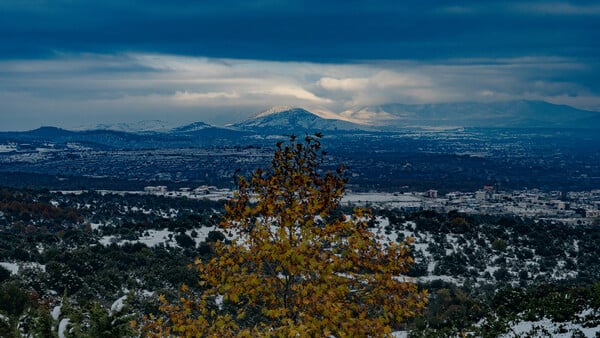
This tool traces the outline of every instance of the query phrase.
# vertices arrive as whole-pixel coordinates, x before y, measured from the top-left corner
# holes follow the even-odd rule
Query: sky
[[[468,101],[541,100],[600,112],[600,3],[596,1],[370,1],[222,0],[218,1],[48,0],[0,0],[0,130],[27,130],[46,125],[74,128],[96,124],[160,120],[176,125],[199,121],[220,125],[237,122],[272,106],[291,105],[348,116],[363,107],[391,103],[413,104]]]

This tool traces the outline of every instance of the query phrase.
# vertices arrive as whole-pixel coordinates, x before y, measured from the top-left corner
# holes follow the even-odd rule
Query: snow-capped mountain
[[[303,108],[295,107],[275,107],[268,110],[263,111],[244,121],[233,125],[232,126],[238,129],[265,132],[307,132],[330,131],[349,131],[374,130],[370,126],[354,123],[340,119],[324,118]]]
[[[242,142],[243,138],[253,135],[284,135],[322,132],[328,134],[375,132],[392,132],[416,128],[428,129],[468,127],[487,128],[525,128],[532,129],[541,128],[600,129],[600,112],[588,111],[540,101],[509,101],[486,103],[452,103],[415,105],[395,104],[362,107],[348,110],[339,114],[322,109],[317,113],[298,107],[277,107],[261,112],[246,120],[229,126],[221,127],[210,125],[203,122],[197,122],[175,128],[164,122],[153,120],[130,123],[104,124],[78,130],[69,130],[53,127],[44,127],[34,130],[22,132],[0,132],[0,138],[9,141],[64,143],[74,142],[84,144],[92,144],[104,147],[128,149],[134,148],[186,147],[227,142]],[[361,125],[349,121],[362,121]]]
[[[270,108],[255,114],[248,119],[249,120],[258,119],[288,111],[289,111],[294,109],[298,107],[295,107],[287,105],[284,105],[280,106],[274,106]]]
[[[233,125],[240,130],[261,131],[314,131],[390,131],[408,128],[447,128],[468,127],[503,128],[600,128],[600,112],[582,110],[573,107],[545,102],[520,100],[516,101],[490,102],[486,103],[476,102],[466,102],[410,105],[404,104],[387,104],[352,108],[338,114],[324,109],[313,111],[309,109],[287,106],[274,107],[259,113],[244,121]]]

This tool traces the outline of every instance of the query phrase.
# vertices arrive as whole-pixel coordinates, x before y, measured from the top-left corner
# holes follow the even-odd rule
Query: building
[[[484,190],[479,190],[475,192],[475,199],[478,201],[485,201],[487,198],[488,192]]]
[[[438,191],[436,190],[431,189],[426,192],[425,196],[429,198],[438,198]]]
[[[165,192],[167,191],[167,187],[165,186],[146,186],[144,189],[144,191],[150,193]]]

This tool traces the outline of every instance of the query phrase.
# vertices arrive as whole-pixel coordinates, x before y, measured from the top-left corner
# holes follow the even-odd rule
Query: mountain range
[[[372,117],[374,123],[382,122],[386,125],[397,128],[426,127],[470,127],[495,128],[600,128],[600,112],[588,111],[564,105],[558,105],[542,101],[529,101],[521,100],[484,103],[449,103],[416,105],[390,104],[363,108],[348,112],[344,115],[356,118],[363,116]]]
[[[365,123],[361,124],[348,121],[341,116],[337,119],[329,117],[324,117],[300,107],[275,107],[255,115],[244,121],[232,125],[230,126],[238,130],[244,130],[262,133],[279,133],[294,132],[317,131],[377,131],[377,129]]]
[[[330,134],[342,133],[387,132],[415,129],[444,128],[531,128],[600,129],[600,112],[588,111],[562,105],[557,105],[541,101],[510,101],[486,103],[451,103],[415,105],[393,104],[355,108],[338,114],[318,110],[314,112],[298,107],[275,107],[254,115],[243,121],[225,126],[215,126],[200,122],[172,128],[168,123],[155,120],[129,124],[123,123],[92,126],[70,131],[54,127],[42,127],[35,130],[23,132],[0,132],[0,141],[44,141],[60,143],[75,142],[105,145],[111,147],[118,147],[124,143],[133,146],[146,147],[150,144],[162,144],[167,143],[171,146],[192,146],[202,144],[217,144],[223,140],[229,140],[251,135],[278,135],[323,132]]]
[[[388,104],[353,108],[337,114],[323,110],[289,106],[274,107],[254,115],[243,121],[225,126],[215,126],[200,122],[178,127],[170,127],[168,123],[156,120],[144,121],[132,124],[119,123],[110,125],[106,124],[85,128],[85,130],[108,130],[138,133],[161,133],[184,134],[219,129],[227,129],[239,131],[266,133],[287,133],[297,131],[365,131],[372,132],[400,130],[410,128],[534,128],[580,128],[593,129],[600,128],[600,112],[583,110],[564,105],[558,105],[542,101],[532,101],[520,100],[483,103],[469,102],[410,105],[404,104]]]

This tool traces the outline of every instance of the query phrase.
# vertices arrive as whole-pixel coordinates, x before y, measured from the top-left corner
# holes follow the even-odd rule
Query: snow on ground
[[[50,148],[45,148],[40,147],[36,148],[36,150],[38,153],[43,153],[56,152],[60,151],[58,149]]]
[[[56,306],[52,309],[51,313],[51,317],[52,315],[53,320],[58,320],[61,314],[61,306]]]
[[[489,273],[493,276],[495,272],[499,270],[501,268],[498,266],[489,265],[485,268],[484,272],[488,272]],[[493,259],[492,261],[494,261]]]
[[[552,322],[549,318],[536,321],[523,321],[511,323],[511,332],[500,336],[501,338],[524,337],[542,337],[550,336],[556,338],[569,338],[575,336],[575,332],[579,332],[583,333],[584,337],[596,337],[599,332],[600,334],[600,327],[591,327],[593,328],[584,327],[580,324],[570,322],[560,323]]]
[[[63,318],[60,322],[58,328],[58,337],[61,338],[66,338],[66,336],[65,334],[67,330],[70,320],[69,318]]]
[[[222,309],[224,297],[223,295],[219,295],[215,298],[215,302],[219,309],[220,310]]]
[[[220,230],[216,227],[201,227],[199,228],[195,228],[196,234],[197,232],[197,237],[195,238],[191,236],[191,234],[193,230],[190,230],[186,231],[186,234],[191,237],[196,243],[196,245],[198,245],[206,240],[210,231]],[[223,232],[222,228],[220,231]]]
[[[16,144],[12,144],[8,143],[10,144],[0,144],[0,153],[6,153],[14,151],[18,151],[17,150]]]
[[[161,230],[147,230],[148,235],[143,236],[139,237],[139,239],[135,241],[121,241],[119,244],[121,245],[125,243],[133,243],[137,242],[142,243],[149,247],[154,247],[161,243],[168,242],[170,240],[169,235],[173,236],[173,232],[166,229]]]
[[[1,159],[0,162],[7,163],[23,162],[26,163],[35,163],[40,161],[47,160],[49,157],[50,152],[39,153],[38,152],[28,153],[19,153],[11,155],[6,156]]]
[[[460,246],[460,244],[458,244],[459,237],[454,235],[448,234],[446,234],[446,243],[448,243],[453,247],[450,249],[446,249],[446,255],[449,255],[457,251],[457,247],[458,249]]]
[[[103,223],[90,223],[91,229],[93,230],[97,230],[102,226],[106,224]]]
[[[144,232],[145,233],[136,240],[119,240],[115,235],[103,236],[99,241],[99,243],[104,246],[108,246],[115,242],[118,245],[123,245],[127,243],[133,244],[134,243],[142,243],[149,247],[155,247],[161,244],[168,244],[172,246],[178,246],[175,237],[177,233],[165,229],[161,230],[148,230]],[[220,229],[213,227],[201,227],[186,231],[186,234],[192,238],[196,243],[198,245],[207,239],[209,232]],[[198,234],[194,239],[191,235],[194,230]]]
[[[6,269],[11,272],[11,274],[15,275],[18,274],[19,268],[20,267],[16,264],[18,263],[4,262],[0,262],[0,266],[4,267]]]
[[[111,235],[112,236],[103,236],[99,241],[100,244],[104,246],[108,246],[112,244],[114,242],[118,242],[117,238],[116,237]]]
[[[146,290],[142,290],[142,295],[146,297],[154,297],[156,293],[157,292]]]
[[[107,236],[103,236],[99,241],[100,244],[104,246],[108,246],[114,243],[120,246],[129,243],[131,244],[136,243],[142,243],[149,247],[154,247],[162,243],[166,243],[175,239],[169,239],[169,235],[174,238],[174,233],[166,229],[161,230],[148,230],[143,233],[148,235],[140,236],[138,240],[120,240],[115,236],[111,235]]]
[[[168,197],[182,197],[191,199],[208,200],[217,201],[221,201],[230,199],[233,195],[232,191],[228,189],[216,189],[216,190],[207,192],[181,191],[127,191],[105,190],[97,190],[95,191],[103,195],[109,194],[122,195],[120,196],[129,195],[150,195]],[[69,191],[65,190],[60,192],[64,194],[69,194],[76,191]]]
[[[390,231],[387,235],[385,228],[390,226],[389,218],[380,217],[382,216],[377,216],[375,220],[378,226],[374,232],[376,236],[377,241],[383,244],[390,243],[390,242],[397,243],[398,236],[398,232],[394,231]]]
[[[110,311],[111,315],[115,313],[121,312],[125,305],[125,301],[127,300],[127,295],[125,295],[116,300],[111,306]]]
[[[18,274],[21,268],[35,268],[40,269],[45,272],[45,265],[40,264],[35,262],[0,262],[0,266],[1,266],[8,270],[14,275]]]
[[[448,283],[452,283],[456,285],[461,286],[464,284],[462,280],[458,278],[452,276],[442,275],[429,275],[427,276],[413,277],[414,281],[415,281],[419,283],[429,283],[433,281],[440,280]]]
[[[92,150],[92,148],[84,146],[80,144],[76,143],[68,143],[67,142],[66,147],[72,150],[80,150],[78,151]]]

